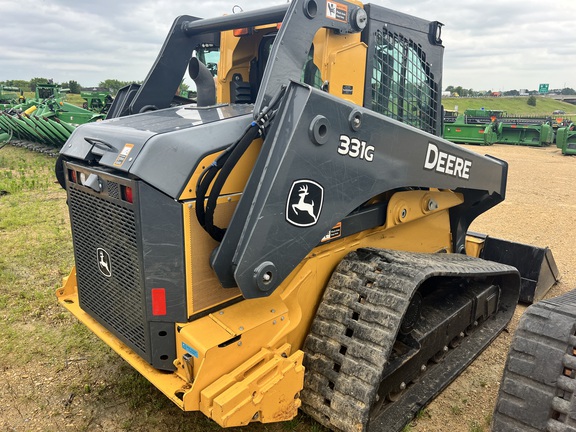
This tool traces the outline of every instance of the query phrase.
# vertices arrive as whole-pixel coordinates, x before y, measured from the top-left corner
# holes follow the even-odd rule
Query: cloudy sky
[[[245,10],[281,4],[287,0],[114,0],[0,0],[0,81],[38,77],[52,78],[57,82],[77,81],[83,86],[93,86],[106,79],[116,79],[124,81],[143,80],[152,64],[175,17],[186,14],[202,17],[213,17],[232,12],[233,5],[239,5]],[[505,0],[490,2],[483,0],[372,0],[375,4],[444,23],[443,36],[445,51],[443,86],[451,85],[480,90],[537,89],[540,83],[548,83],[551,88],[576,87],[576,0]]]

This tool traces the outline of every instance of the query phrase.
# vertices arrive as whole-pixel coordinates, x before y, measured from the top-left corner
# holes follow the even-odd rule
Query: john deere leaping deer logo
[[[103,275],[107,277],[111,277],[112,272],[110,256],[107,251],[101,248],[97,248],[97,257],[98,267],[100,271]]]
[[[321,213],[323,201],[323,187],[319,184],[311,180],[298,180],[293,183],[288,196],[286,210],[286,220],[293,225],[301,227],[308,227],[316,224]]]

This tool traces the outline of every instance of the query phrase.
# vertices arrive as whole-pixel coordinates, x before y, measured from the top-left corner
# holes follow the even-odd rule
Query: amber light
[[[133,203],[133,191],[131,187],[127,186],[122,186],[121,191],[122,189],[122,199],[130,203]]]
[[[69,169],[68,172],[69,176],[68,177],[71,182],[77,183],[77,174],[75,170]]]
[[[253,34],[253,28],[240,28],[238,29],[234,29],[233,31],[233,35],[237,37]]]

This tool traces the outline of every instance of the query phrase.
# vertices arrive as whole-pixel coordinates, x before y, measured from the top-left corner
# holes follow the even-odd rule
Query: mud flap
[[[521,286],[519,300],[521,302],[531,304],[540,301],[555,283],[560,280],[560,274],[551,251],[548,247],[542,248],[530,245],[508,241],[503,239],[494,238],[486,235],[468,232],[467,234],[484,240],[484,246],[480,254],[480,258],[504,264],[510,265],[517,268],[521,276]]]

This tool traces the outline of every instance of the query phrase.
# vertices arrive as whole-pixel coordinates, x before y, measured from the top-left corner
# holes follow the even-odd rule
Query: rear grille
[[[92,316],[124,341],[143,357],[148,359],[147,348],[147,332],[145,328],[144,290],[142,283],[142,268],[138,253],[136,216],[130,205],[122,204],[104,195],[96,196],[73,184],[69,184],[69,203],[75,254],[80,307]],[[99,265],[99,249],[104,250],[110,257],[110,276],[104,275]]]

